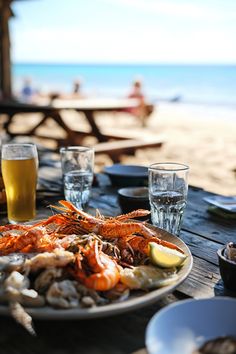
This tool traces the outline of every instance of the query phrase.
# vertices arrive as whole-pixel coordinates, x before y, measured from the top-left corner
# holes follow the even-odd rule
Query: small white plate
[[[152,318],[147,327],[145,340],[147,349],[149,354],[192,354],[197,349],[203,345],[206,341],[216,339],[217,337],[228,336],[236,337],[236,299],[224,297],[215,297],[215,298],[195,300],[186,300],[177,302],[168,306],[161,310]]]
[[[229,212],[233,212],[236,213],[236,196],[229,197],[225,196],[213,196],[211,197],[205,197],[204,200],[208,203],[224,210]]]

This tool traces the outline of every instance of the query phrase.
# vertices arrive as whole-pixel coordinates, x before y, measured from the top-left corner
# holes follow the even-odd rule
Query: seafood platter
[[[97,211],[95,217],[75,208],[69,201],[61,200],[57,206],[51,206],[55,213],[47,219],[41,220],[34,224],[10,225],[0,226],[0,314],[10,314],[32,334],[34,334],[32,319],[84,319],[108,316],[132,310],[153,303],[175,289],[190,273],[192,266],[192,257],[190,251],[183,241],[174,235],[143,222],[139,222],[133,218],[148,216],[149,211],[141,209],[126,214],[113,217],[105,217]]]

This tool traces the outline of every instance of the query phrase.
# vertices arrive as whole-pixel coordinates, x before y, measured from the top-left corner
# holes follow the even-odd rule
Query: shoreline
[[[152,102],[160,103],[164,101],[180,100],[181,103],[209,104],[212,105],[220,103],[225,104],[235,105],[236,77],[236,64],[193,64],[139,63],[49,63],[13,63],[13,86],[16,92],[20,92],[24,81],[26,77],[31,79],[31,85],[35,91],[46,93],[54,91],[62,94],[67,94],[72,92],[73,82],[78,79],[81,83],[81,93],[88,96],[125,97],[129,94],[133,81],[137,79],[141,80],[144,95]]]

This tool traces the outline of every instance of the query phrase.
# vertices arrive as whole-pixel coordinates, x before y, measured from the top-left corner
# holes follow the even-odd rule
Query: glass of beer
[[[4,144],[2,147],[2,174],[6,192],[7,200],[7,206],[8,218],[10,223],[18,223],[28,221],[34,219],[36,214],[36,190],[37,178],[38,160],[37,149],[34,144]]]

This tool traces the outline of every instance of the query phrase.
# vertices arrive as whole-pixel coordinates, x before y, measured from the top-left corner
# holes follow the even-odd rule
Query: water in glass
[[[174,234],[179,234],[181,222],[186,204],[186,199],[184,195],[178,192],[174,191],[159,191],[161,192],[156,192],[152,194],[150,192],[150,203],[151,207],[152,223],[157,226]]]
[[[66,173],[64,176],[64,192],[66,200],[67,200],[73,203],[77,208],[82,209],[85,207],[89,200],[91,187],[93,179],[93,173],[91,173],[86,171],[74,170],[76,171],[71,171]]]
[[[186,207],[188,186],[187,180],[189,167],[185,165],[176,163],[171,163],[160,163],[154,164],[149,167],[149,196],[151,208],[151,218],[154,225],[171,233],[177,235],[179,235],[182,220],[185,207]]]

